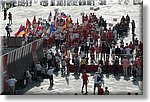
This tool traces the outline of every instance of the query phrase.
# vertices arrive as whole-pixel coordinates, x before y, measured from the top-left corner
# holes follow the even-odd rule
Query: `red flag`
[[[34,16],[32,23],[32,25],[36,23],[36,16]]]
[[[30,28],[31,30],[31,23],[27,17],[26,26],[26,30],[27,34]]]

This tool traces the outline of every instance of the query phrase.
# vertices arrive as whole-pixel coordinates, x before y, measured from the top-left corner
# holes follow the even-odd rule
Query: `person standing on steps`
[[[134,41],[135,31],[136,26],[135,28],[135,21],[133,19],[131,23],[132,27],[132,41],[134,45]]]
[[[8,9],[4,8],[4,20],[6,20],[7,16],[7,10]]]
[[[8,15],[9,23],[10,24],[12,24],[12,13],[10,11]]]
[[[5,29],[7,33],[7,38],[10,37],[10,28],[8,23],[6,27],[5,28]]]

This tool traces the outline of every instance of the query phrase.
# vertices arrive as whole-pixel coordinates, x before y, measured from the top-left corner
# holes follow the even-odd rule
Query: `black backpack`
[[[97,82],[100,82],[101,80],[101,78],[99,74],[97,77]]]

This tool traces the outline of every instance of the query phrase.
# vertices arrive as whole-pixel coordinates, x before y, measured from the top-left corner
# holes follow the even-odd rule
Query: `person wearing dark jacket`
[[[136,29],[135,25],[135,21],[133,19],[131,25],[132,23],[132,34],[135,34],[135,27]]]
[[[117,46],[117,48],[115,50],[115,55],[119,57],[121,53],[121,49]]]
[[[7,16],[7,10],[8,9],[4,8],[4,20],[6,20]]]
[[[108,44],[107,44],[105,48],[106,56],[109,60],[110,51],[110,48]]]
[[[118,75],[119,73],[119,59],[120,58],[116,57],[114,63],[113,62],[114,68],[114,75]]]
[[[8,23],[6,27],[5,28],[5,29],[7,33],[7,38],[10,37],[10,31],[9,24]]]
[[[129,26],[130,20],[130,18],[128,14],[127,13],[126,19],[128,27]]]
[[[106,46],[105,43],[102,43],[102,48],[101,59],[101,61],[104,55],[104,59],[105,61],[105,57],[106,49],[105,51]]]

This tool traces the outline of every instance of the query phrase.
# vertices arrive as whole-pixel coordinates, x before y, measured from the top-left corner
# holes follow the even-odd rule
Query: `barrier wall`
[[[97,72],[98,68],[98,65],[87,65],[86,70],[88,72]],[[108,69],[110,73],[114,73],[115,70],[113,65],[109,65],[108,68]],[[72,72],[74,72],[74,67],[75,69],[74,65],[71,64],[69,67],[69,71]],[[121,65],[119,65],[119,72],[122,73],[123,71],[123,66]],[[106,72],[106,66],[105,65],[101,67],[104,73]],[[80,71],[82,71],[81,67],[80,66]]]
[[[19,80],[23,78],[24,73],[28,67],[33,66],[31,65],[35,62],[34,61],[42,60],[40,59],[44,58],[43,47],[43,39],[38,39],[26,45],[16,49],[12,51],[1,56],[2,62],[2,70],[1,75],[2,73],[2,80],[3,78],[2,82],[3,86],[2,87],[2,92],[7,89],[6,79],[7,80],[9,76],[10,75],[15,75],[16,79]]]

